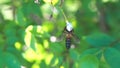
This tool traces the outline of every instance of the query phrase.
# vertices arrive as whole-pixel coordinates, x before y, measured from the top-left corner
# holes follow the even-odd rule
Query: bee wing
[[[63,33],[57,38],[57,42],[58,42],[62,41],[65,37],[65,33]]]
[[[64,28],[61,35],[57,38],[58,43],[59,42],[64,40],[62,39],[65,39],[66,35],[66,31],[65,28]]]
[[[72,34],[73,38],[73,42],[74,42],[79,44],[80,42],[80,38],[74,34]]]

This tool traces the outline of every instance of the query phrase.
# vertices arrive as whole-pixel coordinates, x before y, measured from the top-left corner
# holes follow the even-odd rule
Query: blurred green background
[[[35,3],[35,1],[33,0],[0,0],[0,68],[119,68],[120,66],[120,13],[120,0],[39,0],[39,3]],[[61,35],[64,28],[66,24],[65,21],[64,17],[61,11],[61,7],[64,12],[69,22],[71,22],[74,28],[74,32],[76,36],[80,38],[80,44],[76,43],[78,42],[74,40],[72,42],[71,48],[67,51],[65,44],[65,37],[62,41],[56,42],[56,38],[57,38]]]

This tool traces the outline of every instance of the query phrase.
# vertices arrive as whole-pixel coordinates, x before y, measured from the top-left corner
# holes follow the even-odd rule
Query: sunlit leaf
[[[24,39],[25,43],[28,47],[30,47],[34,50],[36,50],[37,41],[36,40],[36,36],[42,34],[43,32],[43,30],[41,30],[41,26],[33,26],[31,25],[27,27],[26,30],[26,34]]]
[[[0,0],[0,4],[2,4],[10,2],[10,0]]]
[[[54,24],[53,26],[52,22],[46,22],[42,24],[42,27],[44,31],[49,32],[47,31],[52,31],[54,28]]]
[[[25,59],[30,62],[33,62],[36,58],[37,60],[37,55],[33,49],[31,48],[28,49],[22,54]],[[40,56],[40,58],[41,58],[41,57]]]
[[[51,3],[54,5],[60,0],[44,0],[44,2],[49,3],[53,2]]]
[[[0,0],[0,68],[99,68],[119,68],[120,66],[120,60],[119,56],[120,50],[120,44],[119,40],[120,34],[120,1],[118,0]],[[61,42],[55,42],[57,39],[62,33],[62,31],[66,25],[64,17],[62,13],[61,14],[61,9],[63,9],[63,11],[69,22],[70,21],[74,27],[74,32],[80,39],[80,44],[77,44],[77,41],[73,39],[71,43],[76,45],[74,49],[74,45],[71,45],[73,49],[69,49],[69,50],[66,49],[65,40],[66,36],[63,36],[64,40],[63,38]],[[102,33],[100,32],[104,29],[102,27],[108,28],[106,29],[107,33]],[[101,21],[100,18],[104,18]],[[111,48],[106,48],[108,47],[113,47]],[[103,23],[105,24],[100,24]]]

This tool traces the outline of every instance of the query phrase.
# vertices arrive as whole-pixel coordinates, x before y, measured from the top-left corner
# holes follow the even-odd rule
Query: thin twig
[[[113,41],[110,45],[110,47],[113,47],[116,43],[120,42],[120,38],[116,39],[118,40]]]

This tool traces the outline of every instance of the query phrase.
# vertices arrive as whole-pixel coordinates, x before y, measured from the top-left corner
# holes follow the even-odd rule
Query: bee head
[[[73,28],[72,24],[67,21],[66,24],[66,30],[70,32],[71,30],[72,32]]]

